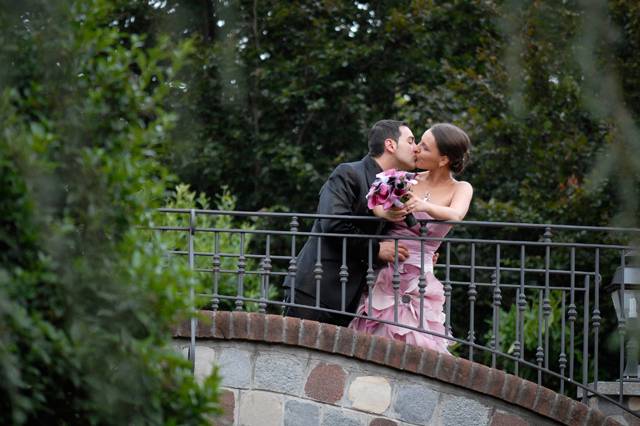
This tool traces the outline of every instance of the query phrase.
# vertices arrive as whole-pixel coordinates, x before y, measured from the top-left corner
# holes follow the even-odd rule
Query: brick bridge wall
[[[330,325],[273,315],[204,311],[197,328],[196,375],[199,379],[211,373],[214,365],[219,366],[223,381],[222,404],[226,414],[214,424],[224,425],[361,426],[423,425],[507,425],[511,426],[559,424],[582,425],[615,425],[620,424],[596,410],[550,390],[501,371],[463,359]],[[175,330],[175,344],[186,353],[188,346],[189,324],[185,323]]]

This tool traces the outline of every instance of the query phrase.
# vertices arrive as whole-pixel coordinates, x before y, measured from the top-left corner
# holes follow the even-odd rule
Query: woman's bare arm
[[[419,198],[412,194],[410,199],[405,203],[409,212],[418,211],[426,212],[435,219],[443,220],[460,221],[464,219],[468,211],[473,194],[473,187],[467,182],[460,182],[456,185],[450,206],[442,206]]]

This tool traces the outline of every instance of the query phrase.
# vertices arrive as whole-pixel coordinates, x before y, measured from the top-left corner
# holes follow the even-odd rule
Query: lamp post
[[[626,360],[620,381],[600,381],[595,377],[596,382],[588,384],[598,390],[598,395],[603,395],[615,400],[619,399],[627,408],[636,413],[640,413],[640,373],[638,363],[638,354],[640,347],[638,340],[640,329],[640,251],[628,251],[624,254],[623,263],[615,271],[611,283],[607,288],[611,294],[618,322],[624,321],[627,339],[625,348]],[[634,419],[627,413],[604,398],[586,391],[589,406],[599,409],[604,414],[625,424],[633,424]],[[582,399],[585,395],[582,389],[578,389],[578,397]]]
[[[629,337],[626,344],[626,349],[627,357],[623,376],[628,379],[635,380],[639,380],[638,361],[638,353],[639,349],[638,338],[638,328],[640,324],[638,317],[640,306],[640,266],[637,262],[638,253],[631,251],[624,255],[625,262],[623,266],[618,267],[615,272],[611,283],[613,304],[619,322],[626,321],[628,333]]]

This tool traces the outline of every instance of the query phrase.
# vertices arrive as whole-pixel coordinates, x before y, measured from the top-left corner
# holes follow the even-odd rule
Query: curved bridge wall
[[[226,415],[215,424],[230,425],[313,425],[380,426],[403,425],[507,425],[586,424],[591,425],[618,424],[598,411],[548,389],[497,370],[464,359],[449,356],[330,325],[271,315],[221,312],[208,314],[198,322],[195,364],[196,377],[203,378],[218,365],[223,381],[222,403]],[[175,344],[186,353],[189,346],[189,324],[185,323],[175,331]]]

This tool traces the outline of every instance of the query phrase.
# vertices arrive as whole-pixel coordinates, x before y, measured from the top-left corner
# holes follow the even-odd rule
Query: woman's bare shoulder
[[[472,186],[469,182],[465,181],[456,181],[455,186],[455,190],[458,191],[473,191],[473,187]]]

